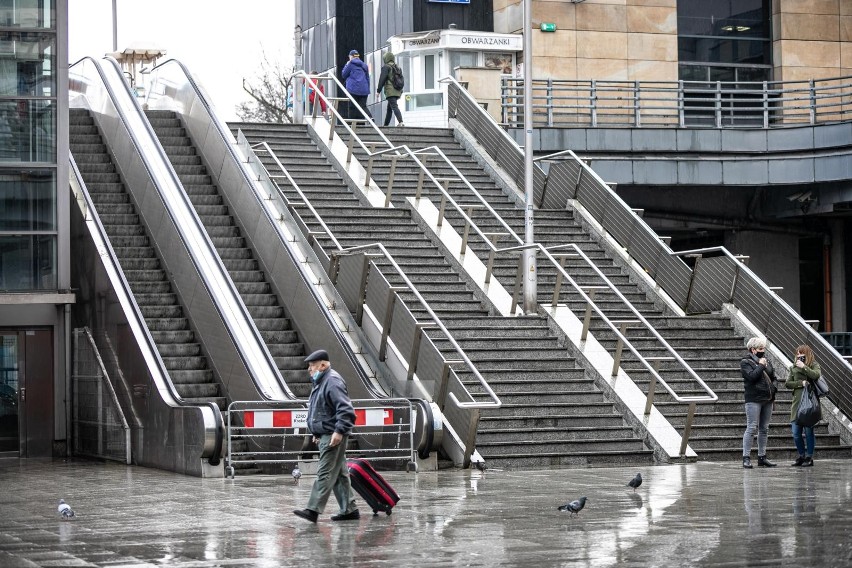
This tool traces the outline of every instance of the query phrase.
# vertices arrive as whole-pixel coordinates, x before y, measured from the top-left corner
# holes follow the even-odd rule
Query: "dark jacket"
[[[794,365],[790,368],[785,385],[788,389],[793,389],[793,395],[791,409],[791,422],[795,420],[796,418],[803,393],[803,388],[807,381],[816,381],[821,375],[821,370],[819,364],[814,361],[811,366],[802,367],[801,369]],[[812,384],[810,388],[814,388]]]
[[[403,92],[395,88],[391,80],[391,70],[396,67],[394,53],[388,52],[383,55],[384,64],[381,70],[381,74],[377,83],[377,93],[381,93],[383,91],[386,98],[391,97],[400,97]]]
[[[328,368],[319,378],[314,385],[310,395],[307,422],[309,431],[315,436],[319,436],[336,432],[345,435],[349,434],[354,426],[355,414],[344,380],[335,370]]]
[[[764,371],[768,374],[773,384],[775,384],[776,378],[774,370],[770,362],[767,361],[767,367],[758,363],[758,358],[750,353],[741,360],[741,370],[744,381],[745,393],[745,402],[757,402],[762,403],[774,400],[774,395],[769,382],[764,375]]]
[[[355,57],[344,66],[342,72],[342,76],[345,81],[346,90],[352,95],[365,96],[370,94],[369,79],[369,67],[359,57]]]

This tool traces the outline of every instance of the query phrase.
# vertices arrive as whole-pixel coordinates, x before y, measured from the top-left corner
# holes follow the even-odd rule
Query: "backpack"
[[[401,69],[398,65],[395,64],[390,66],[391,67],[390,74],[390,80],[392,85],[395,90],[401,91],[404,89],[405,83],[403,73]]]

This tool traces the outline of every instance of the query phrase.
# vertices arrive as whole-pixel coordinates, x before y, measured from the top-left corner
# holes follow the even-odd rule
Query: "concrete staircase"
[[[506,318],[492,315],[432,242],[424,234],[405,208],[386,209],[366,207],[359,202],[308,136],[305,126],[245,124],[231,124],[232,130],[241,129],[251,143],[267,142],[310,200],[343,247],[382,242],[505,404],[500,409],[483,411],[476,446],[490,465],[509,467],[617,463],[650,463],[654,458],[611,403],[606,400],[548,329],[546,320],[539,317]],[[427,315],[411,293],[402,293],[402,299],[418,320],[425,320]],[[446,337],[426,331],[448,358],[455,358]],[[393,286],[403,283],[384,261],[378,262],[379,268]],[[474,397],[485,398],[469,375],[462,373],[462,378]],[[311,231],[319,226],[302,205],[299,211]],[[321,245],[329,254],[334,249],[331,240],[320,238]],[[273,162],[262,154],[261,158],[272,174],[276,173]],[[281,186],[287,196],[300,201],[293,188]]]
[[[84,109],[71,109],[70,114],[70,129],[71,151],[93,200],[96,209],[154,341],[177,391],[184,400],[192,403],[215,402],[222,411],[226,406],[226,399],[197,341],[166,273],[163,269],[134,205],[118,173],[106,146],[91,115]]]
[[[581,225],[571,210],[536,210],[535,215],[535,240],[548,246],[575,242],[679,354],[720,397],[716,404],[698,406],[689,443],[702,460],[739,460],[745,422],[739,361],[745,353],[745,339],[734,332],[729,318],[719,315],[679,317],[672,313],[653,292],[647,292],[636,283],[620,259],[616,261]],[[523,237],[524,217],[523,208],[507,196],[455,139],[450,129],[403,128],[384,129],[387,137],[395,144],[405,144],[414,149],[437,145],[519,236]],[[769,453],[795,457],[789,426],[790,393],[781,385],[770,430]],[[395,169],[393,203],[401,207],[405,198],[415,194],[419,171],[410,161],[399,161]],[[665,362],[661,364],[661,375],[680,395],[697,394],[704,391],[682,369]],[[841,443],[839,436],[829,433],[826,424],[816,427],[818,452],[823,457],[852,457],[852,448]],[[657,386],[654,404],[682,432],[687,408]],[[626,336],[646,356],[670,356],[646,329],[631,327]],[[610,291],[598,291],[595,300],[610,319],[634,319],[634,314]],[[550,303],[555,285],[556,271],[539,260],[538,267],[539,302]],[[566,269],[580,285],[600,285],[604,282],[584,263],[576,259],[567,259]],[[622,365],[643,391],[647,392],[650,375],[632,354],[625,350]],[[517,264],[503,259],[495,264],[494,275],[509,291],[513,287]],[[586,303],[563,283],[559,299],[581,317]],[[592,319],[592,329],[598,339],[609,348],[615,345],[615,336],[598,317]],[[452,181],[448,189],[459,203],[478,203],[462,182]],[[388,160],[376,161],[373,167],[373,178],[384,191],[391,165]],[[492,218],[474,211],[474,219],[485,232],[504,231]],[[452,177],[452,171],[440,161],[431,167],[437,177]],[[487,248],[477,239],[471,239],[471,246],[483,261],[487,261]],[[378,134],[364,131],[361,138],[382,148]],[[448,210],[447,219],[460,231],[463,227],[460,216]],[[781,383],[786,377],[785,372],[779,371]],[[356,155],[363,160],[363,151],[356,150]],[[500,244],[509,247],[508,240]]]
[[[241,230],[228,208],[176,114],[169,111],[149,111],[146,114],[157,136],[238,291],[287,385],[297,398],[308,399],[312,385],[304,365],[305,347],[285,311],[260,268],[254,254],[242,236]]]

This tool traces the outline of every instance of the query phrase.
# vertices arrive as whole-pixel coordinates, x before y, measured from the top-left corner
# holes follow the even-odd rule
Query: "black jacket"
[[[344,380],[335,370],[328,368],[319,378],[314,385],[310,395],[309,406],[307,421],[308,428],[315,437],[336,432],[345,435],[349,434],[354,426],[355,414]]]
[[[745,393],[745,402],[768,402],[774,400],[774,392],[778,388],[772,389],[768,380],[764,377],[764,370],[771,379],[773,387],[775,384],[776,378],[774,370],[768,360],[766,366],[759,364],[758,359],[755,355],[750,353],[741,360],[741,370],[744,381]]]

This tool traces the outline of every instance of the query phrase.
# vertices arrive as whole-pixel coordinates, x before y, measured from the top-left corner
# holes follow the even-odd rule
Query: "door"
[[[11,331],[0,331],[0,452],[15,452],[22,457],[48,457],[52,455],[53,437],[53,385],[54,379],[53,364],[54,360],[52,330],[15,330]]]

